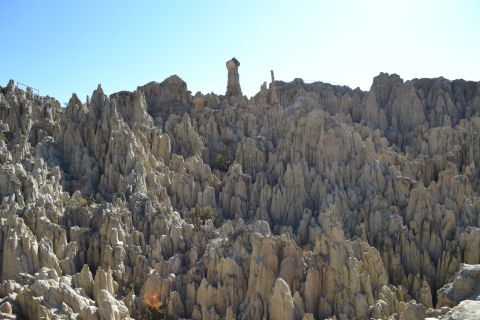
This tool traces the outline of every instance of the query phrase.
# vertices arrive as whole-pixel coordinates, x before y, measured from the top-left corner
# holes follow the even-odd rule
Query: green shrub
[[[193,208],[190,209],[190,216],[192,219],[195,225],[201,225],[205,223],[208,219],[210,219],[214,222],[218,215],[215,209],[210,206],[201,207],[198,205]]]
[[[212,169],[218,169],[225,172],[229,170],[228,169],[230,165],[231,162],[228,160],[226,160],[222,154],[219,154],[215,160],[212,166]]]
[[[169,317],[167,310],[167,305],[162,305],[159,307],[151,307],[147,305],[146,305],[143,311],[141,316],[141,320],[170,320],[174,318],[170,316]]]
[[[6,142],[6,138],[1,132],[0,134],[0,140],[4,141],[6,144],[7,140]]]

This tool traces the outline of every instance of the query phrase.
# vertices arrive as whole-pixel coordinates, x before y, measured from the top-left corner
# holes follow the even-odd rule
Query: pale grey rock
[[[287,283],[281,278],[277,278],[270,299],[270,303],[269,318],[273,320],[294,320],[294,305],[290,289]]]
[[[124,320],[130,319],[128,310],[122,302],[117,300],[113,297],[109,291],[101,289],[98,295],[97,300],[98,310],[98,316],[99,320]]]
[[[147,112],[147,105],[145,95],[142,91],[138,90],[132,93],[123,91],[123,92],[116,93],[110,96],[112,107],[116,109],[117,113],[131,126],[136,125],[143,125],[149,127],[153,126],[153,121],[151,117]]]
[[[196,154],[200,153],[203,147],[203,143],[199,136],[192,125],[192,122],[187,112],[181,119],[177,116],[171,115],[165,125],[165,129],[171,139],[173,152],[180,154],[185,158],[189,157]]]
[[[427,313],[424,305],[416,303],[416,300],[412,300],[405,304],[403,311],[402,309],[402,311],[399,316],[399,320],[408,320],[406,319],[418,320],[425,319]]]
[[[0,89],[0,273],[0,303],[10,302],[13,314],[41,318],[142,318],[145,307],[143,292],[156,292],[171,316],[189,319],[260,319],[274,316],[299,319],[334,318],[341,319],[451,317],[467,316],[476,299],[474,266],[480,262],[479,180],[480,84],[472,81],[437,79],[416,79],[405,82],[396,75],[379,74],[369,92],[321,83],[304,83],[300,78],[288,83],[272,79],[272,83],[249,101],[241,95],[237,70],[232,73],[233,95],[197,94],[193,98],[182,80],[174,75],[161,83],[150,83],[131,93],[122,92],[107,96],[100,86],[84,104],[74,94],[65,110],[52,98],[43,98],[16,88],[13,82]],[[211,206],[218,214],[217,218],[193,225],[190,209],[195,206]],[[226,171],[211,168],[219,153],[231,162]],[[433,309],[433,302],[451,307]]]
[[[441,316],[438,320],[474,320],[480,318],[480,301],[464,300],[455,307],[445,315]]]
[[[144,93],[147,105],[148,112],[152,117],[156,125],[164,126],[163,125],[171,112],[184,112],[190,109],[193,103],[190,91],[188,91],[186,83],[178,76],[175,75],[165,79],[162,83],[152,82],[137,88]]]
[[[89,306],[80,311],[80,312],[78,316],[80,320],[99,320],[98,312],[98,308],[93,306]]]
[[[437,307],[442,307],[444,306],[453,307],[463,300],[470,299],[475,299],[480,296],[480,265],[475,265],[463,264],[452,282],[447,284],[438,290],[437,294],[438,298]]]
[[[88,297],[93,298],[94,280],[92,275],[87,264],[86,264],[82,267],[81,271],[73,276],[72,277],[73,284],[75,288],[83,288],[88,296]]]
[[[99,267],[96,272],[93,284],[93,296],[94,300],[98,302],[99,297],[98,299],[99,292],[103,290],[107,291],[112,295],[114,295],[116,291],[116,285],[114,282],[112,275],[112,271],[108,268],[105,272],[101,267]]]

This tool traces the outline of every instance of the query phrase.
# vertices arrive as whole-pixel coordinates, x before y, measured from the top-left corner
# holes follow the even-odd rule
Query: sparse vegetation
[[[231,161],[225,159],[225,157],[221,154],[219,154],[215,160],[212,166],[212,169],[217,169],[225,172],[228,171]]]
[[[170,320],[174,319],[174,318],[168,315],[167,305],[163,304],[159,307],[153,307],[146,305],[141,316],[141,320]]]
[[[1,132],[0,134],[0,140],[5,141],[3,142],[7,142],[6,139],[6,138]]]
[[[134,284],[132,283],[128,284],[122,286],[122,290],[125,296],[127,296],[130,292],[134,291]]]
[[[209,219],[210,219],[214,222],[218,215],[215,209],[210,206],[206,206],[202,208],[202,207],[198,205],[193,208],[190,209],[190,216],[193,221],[194,224],[198,226],[203,224]]]

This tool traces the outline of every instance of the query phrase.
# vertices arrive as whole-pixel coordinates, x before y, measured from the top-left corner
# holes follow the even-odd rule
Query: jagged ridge
[[[432,307],[453,306],[476,293],[456,284],[443,287],[458,275],[478,279],[477,267],[462,267],[461,263],[479,264],[480,231],[478,187],[480,83],[460,80],[422,79],[404,82],[396,75],[379,74],[368,92],[321,83],[306,84],[299,78],[289,83],[274,80],[250,100],[241,96],[238,79],[229,79],[227,96],[191,94],[178,76],[106,97],[100,86],[84,104],[74,95],[64,110],[55,99],[38,97],[15,87],[11,81],[0,93],[0,119],[4,140],[0,141],[0,223],[1,295],[18,317],[37,318],[119,319],[144,317],[144,294],[155,295],[174,317],[198,319],[299,319],[324,318],[334,315],[340,319],[449,317],[447,309],[427,309]],[[197,205],[215,207],[219,214],[215,221],[202,224],[190,217],[189,209]],[[227,172],[211,168],[220,153],[233,163]]]

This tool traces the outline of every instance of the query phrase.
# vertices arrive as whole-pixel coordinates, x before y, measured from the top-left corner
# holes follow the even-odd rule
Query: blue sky
[[[185,80],[193,95],[197,91],[225,94],[227,73],[225,62],[235,56],[240,62],[240,81],[244,94],[255,95],[263,81],[269,81],[269,70],[273,69],[277,80],[290,81],[299,76],[305,80],[318,80],[369,89],[373,77],[381,72],[397,73],[404,79],[443,76],[450,79],[461,78],[480,81],[480,1],[300,1],[130,1],[22,1],[0,0],[0,85],[5,86],[10,78],[40,89],[40,94],[53,96],[66,103],[74,91],[84,102],[100,82],[107,95],[122,90],[131,90],[150,81],[162,81],[173,73]]]

